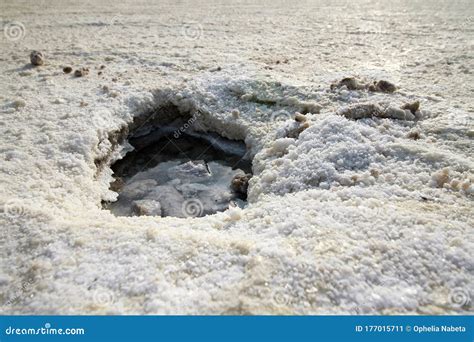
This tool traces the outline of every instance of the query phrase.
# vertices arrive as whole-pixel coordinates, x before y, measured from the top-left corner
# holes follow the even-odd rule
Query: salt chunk
[[[16,109],[22,108],[26,106],[26,101],[22,99],[17,99],[12,102],[12,106]]]
[[[162,212],[161,207],[161,203],[155,200],[138,200],[133,202],[132,206],[133,210],[133,212],[139,216],[145,215],[152,216],[161,216]]]
[[[226,221],[237,221],[241,219],[242,217],[242,209],[238,207],[231,207],[226,211],[227,217]]]
[[[393,107],[390,107],[384,111],[384,117],[392,118],[395,119],[404,120],[406,116],[405,110]],[[413,117],[414,119],[414,116],[410,113]]]
[[[201,178],[206,178],[211,176],[210,170],[204,161],[191,161],[184,163],[174,167],[171,167],[168,172],[168,176],[172,179],[173,178],[178,178],[182,180],[197,180]]]
[[[276,140],[275,140],[272,147],[273,152],[285,152],[287,148],[295,142],[295,139],[291,138],[281,138]]]
[[[232,113],[233,119],[234,117],[236,119],[240,117],[240,111],[237,109],[233,109],[231,113]]]

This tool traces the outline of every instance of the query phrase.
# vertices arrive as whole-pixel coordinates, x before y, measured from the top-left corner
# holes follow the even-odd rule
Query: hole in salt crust
[[[199,132],[200,124],[194,115],[180,113],[173,105],[161,109],[163,119],[148,120],[139,127],[132,130],[124,142],[128,151],[122,158],[111,165],[115,179],[111,184],[110,189],[119,193],[118,198],[116,202],[104,202],[103,206],[117,216],[143,216],[141,215],[184,217],[199,217],[226,210],[230,206],[246,207],[248,182],[251,177],[251,161],[247,155],[247,150],[243,141],[226,139],[215,132]]]

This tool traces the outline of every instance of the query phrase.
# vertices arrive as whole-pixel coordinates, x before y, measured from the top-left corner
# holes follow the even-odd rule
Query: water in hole
[[[116,216],[136,216],[145,215],[183,217],[198,217],[222,211],[233,205],[244,207],[246,202],[248,181],[251,176],[251,163],[246,157],[246,148],[244,142],[228,140],[214,133],[182,133],[177,136],[173,127],[163,127],[141,135],[136,133],[128,141],[134,149],[113,165],[115,181],[111,185],[111,189],[119,193],[118,200],[112,203],[106,203],[105,207],[111,210]]]

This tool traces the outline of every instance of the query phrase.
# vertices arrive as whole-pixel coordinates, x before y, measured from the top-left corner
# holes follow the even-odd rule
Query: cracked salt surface
[[[38,6],[37,1],[1,2],[2,21],[24,23],[24,35],[15,41],[0,36],[0,168],[2,183],[0,187],[0,302],[2,313],[15,314],[413,314],[471,313],[474,294],[473,178],[472,73],[470,18],[473,1],[356,1],[339,6],[320,1],[298,2],[262,1],[251,5],[237,1],[231,7],[214,0],[195,3],[120,1],[56,2]],[[114,171],[108,166],[124,155],[120,132],[141,116],[171,103],[182,113],[199,115],[199,134],[217,133],[224,138],[245,142],[253,170],[246,209],[234,207],[203,217],[116,216],[101,207],[102,201],[114,202],[119,195],[110,189]],[[331,89],[331,85],[347,77],[355,77],[365,84],[387,79],[398,87],[393,93],[373,92],[360,87]],[[45,63],[35,68],[25,68],[32,50],[42,51]],[[78,78],[61,71],[67,66],[90,69],[88,74]],[[398,110],[419,100],[420,118]],[[183,26],[195,23],[197,35],[183,36]],[[142,203],[142,210],[157,210],[157,203]]]

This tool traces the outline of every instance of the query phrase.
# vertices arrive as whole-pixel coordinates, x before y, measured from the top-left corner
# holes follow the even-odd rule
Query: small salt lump
[[[252,176],[251,174],[238,174],[236,175],[235,175],[231,182],[231,186],[232,190],[241,196],[242,196],[246,198],[247,194],[248,186],[249,181]]]
[[[30,60],[31,64],[35,66],[39,66],[44,64],[44,56],[42,52],[36,51],[32,51],[30,55]]]
[[[168,171],[168,176],[171,178],[178,178],[182,180],[188,180],[186,181],[196,180],[200,180],[204,177],[209,177],[211,174],[207,164],[202,159],[198,161],[191,161],[172,167]]]
[[[132,205],[132,209],[135,214],[139,216],[147,215],[148,216],[161,216],[162,212],[161,207],[161,203],[155,200],[151,200],[147,199],[148,200],[138,200],[134,201]]]

